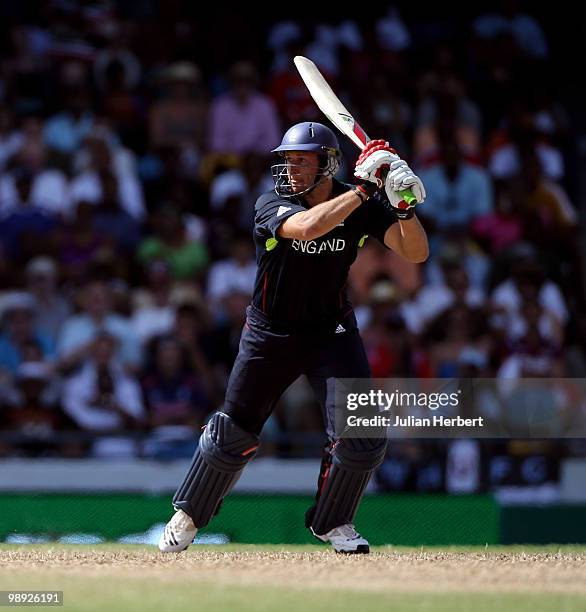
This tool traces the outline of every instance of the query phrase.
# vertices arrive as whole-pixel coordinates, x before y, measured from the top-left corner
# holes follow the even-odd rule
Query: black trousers
[[[327,329],[301,329],[292,333],[281,333],[272,327],[261,311],[250,305],[247,310],[247,320],[240,341],[239,352],[229,379],[224,408],[224,412],[231,416],[238,425],[247,431],[258,435],[282,393],[301,375],[306,375],[321,406],[326,432],[330,440],[334,440],[334,378],[370,378],[370,370],[363,344],[358,331],[354,315],[351,311]]]

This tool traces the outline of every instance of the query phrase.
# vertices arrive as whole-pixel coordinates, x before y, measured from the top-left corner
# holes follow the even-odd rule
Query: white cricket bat
[[[333,91],[313,61],[303,56],[296,56],[293,61],[301,77],[318,107],[337,129],[349,138],[362,150],[370,140],[364,130],[349,112]],[[408,204],[416,202],[416,198],[409,189],[398,192]]]

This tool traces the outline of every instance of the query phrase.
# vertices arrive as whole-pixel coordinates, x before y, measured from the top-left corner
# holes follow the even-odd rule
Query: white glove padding
[[[394,205],[392,201],[398,197],[401,202],[401,197],[396,193],[403,190],[410,189],[419,204],[423,203],[426,197],[426,192],[423,184],[421,180],[410,168],[404,160],[400,159],[392,163],[385,182],[385,191],[392,205]]]
[[[378,150],[369,155],[362,163],[356,165],[354,175],[359,179],[375,183],[379,187],[383,187],[383,182],[382,173],[385,167],[391,167],[392,164],[402,160],[395,154],[385,150]]]

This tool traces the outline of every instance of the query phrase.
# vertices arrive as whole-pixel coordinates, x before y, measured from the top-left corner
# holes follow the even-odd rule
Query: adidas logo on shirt
[[[343,333],[346,331],[344,327],[340,324],[339,323],[335,331],[336,334]]]
[[[290,208],[292,207],[280,206],[277,211],[276,216],[278,217],[282,215],[288,211],[292,209]]]

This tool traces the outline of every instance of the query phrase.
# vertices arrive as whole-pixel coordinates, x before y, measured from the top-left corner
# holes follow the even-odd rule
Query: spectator
[[[5,410],[2,428],[6,429],[15,436],[14,442],[8,444],[8,453],[13,456],[40,457],[57,457],[70,454],[67,445],[55,438],[67,425],[67,420],[57,403],[57,397],[51,388],[51,381],[52,373],[46,362],[23,362],[16,372],[15,392],[13,404]]]
[[[534,219],[538,225],[536,237],[540,237],[544,231],[553,236],[561,242],[570,237],[570,230],[576,226],[578,221],[576,212],[563,188],[545,177],[539,160],[535,152],[529,152],[521,161],[521,168],[519,182],[520,197],[524,208],[524,213],[528,220]]]
[[[421,81],[423,99],[418,109],[414,137],[414,155],[418,162],[422,166],[434,157],[439,151],[441,155],[448,134],[451,134],[455,144],[462,153],[473,158],[480,154],[480,139],[482,127],[482,116],[476,104],[466,96],[463,82],[453,73],[447,71],[443,73],[432,73],[424,76]]]
[[[266,171],[266,156],[253,153],[247,153],[242,161],[242,168],[228,170],[218,175],[210,186],[210,203],[213,212],[221,217],[233,227],[237,227],[247,231],[252,231],[254,216],[254,206],[259,196],[268,191],[272,191],[274,187],[273,179]]]
[[[386,138],[400,154],[404,158],[409,156],[410,150],[410,145],[407,138],[412,126],[413,116],[408,104],[399,94],[400,80],[398,84],[396,79],[393,83],[393,76],[384,72],[373,74],[371,82],[372,95],[368,97],[368,106],[365,110],[368,116],[372,118],[372,133],[384,134]]]
[[[520,311],[524,295],[530,296],[535,292],[537,301],[543,308],[547,312],[556,318],[560,325],[564,326],[568,319],[569,313],[562,293],[557,285],[545,277],[544,273],[537,260],[537,255],[534,247],[526,243],[519,243],[510,252],[511,269],[510,275],[493,290],[491,299],[496,315],[492,320],[492,324],[497,328],[501,329],[506,328],[506,316],[511,317]]]
[[[392,5],[388,7],[385,15],[376,22],[376,30],[378,46],[385,51],[400,52],[409,48],[412,42],[411,35],[407,26],[401,18],[399,10],[396,6]]]
[[[207,297],[212,307],[221,306],[226,297],[232,293],[237,292],[252,295],[257,269],[254,253],[253,243],[249,234],[242,233],[236,236],[232,241],[230,258],[216,262],[210,267],[207,286]]]
[[[200,334],[202,348],[211,369],[213,366],[214,380],[219,381],[221,386],[225,386],[238,352],[240,337],[246,319],[246,308],[251,300],[251,294],[234,289],[224,297],[224,317],[215,323],[209,331],[203,330]],[[188,311],[184,311],[181,315],[184,320],[181,326],[189,330],[189,318],[192,314]],[[187,332],[182,332],[183,337],[187,338]]]
[[[187,303],[183,303],[177,307],[174,328],[172,333],[179,341],[188,358],[188,367],[197,374],[208,396],[216,404],[222,399],[218,393],[218,381],[211,365],[215,355],[222,348],[214,337],[210,343],[209,316],[204,306]]]
[[[341,64],[340,57],[340,52],[345,48],[356,52],[362,48],[363,43],[362,36],[355,22],[347,20],[336,26],[324,23],[316,24],[313,40],[307,45],[303,54],[312,59],[323,72],[335,78],[339,76]]]
[[[485,13],[476,18],[473,24],[473,29],[476,36],[486,40],[488,44],[504,33],[509,33],[513,38],[519,50],[528,56],[537,59],[545,59],[548,55],[548,44],[544,32],[536,19],[529,14],[522,12],[518,2],[502,2],[501,10],[497,12]]]
[[[74,205],[83,202],[97,205],[105,203],[109,204],[116,203],[116,209],[122,209],[135,220],[140,221],[144,216],[145,211],[141,185],[131,169],[119,165],[113,164],[112,155],[108,144],[102,135],[91,136],[87,141],[90,154],[90,162],[89,167],[72,180],[70,196]]]
[[[137,176],[137,163],[135,153],[122,144],[120,136],[113,128],[112,124],[105,118],[96,119],[95,125],[73,157],[72,166],[74,174],[79,175],[89,171],[102,164],[107,167],[117,176],[124,177],[128,175],[133,177]],[[104,145],[108,151],[100,150]]]
[[[80,84],[64,90],[62,99],[65,109],[60,113],[52,117],[46,122],[44,132],[44,139],[47,146],[67,155],[73,154],[80,146],[85,137],[89,134],[93,126],[94,120],[90,100],[89,90]]]
[[[101,197],[97,203],[97,208],[94,215],[94,225],[95,231],[98,235],[107,236],[113,244],[113,248],[116,252],[133,253],[139,241],[141,233],[139,221],[123,208],[120,198],[118,181],[111,172],[105,172],[100,176],[101,182]]]
[[[154,339],[149,351],[151,355],[147,373],[143,380],[143,386],[147,405],[149,424],[154,429],[170,425],[183,425],[190,440],[195,431],[201,427],[204,418],[210,408],[210,404],[202,385],[189,365],[189,361],[180,342],[173,335],[165,335]]]
[[[155,339],[151,348],[151,363],[143,382],[143,387],[147,404],[149,422],[152,432],[144,446],[145,455],[159,459],[184,459],[192,457],[197,438],[194,434],[200,427],[209,409],[209,401],[197,377],[187,364],[188,360],[185,351],[175,337],[168,335]]]
[[[58,217],[40,207],[35,206],[32,200],[35,175],[26,167],[17,167],[6,180],[4,186],[12,184],[18,197],[18,202],[13,209],[8,211],[5,217],[0,217],[0,239],[7,253],[15,260],[25,259],[38,255],[44,251],[50,250],[52,239],[60,224]],[[0,179],[0,191],[2,187]],[[5,202],[10,202],[9,198]]]
[[[28,293],[14,291],[5,296],[2,301],[2,332],[0,336],[0,369],[3,369],[14,375],[18,368],[26,359],[28,346],[32,344],[38,346],[43,360],[50,360],[54,355],[55,349],[54,344],[48,336],[36,331],[34,322],[35,312],[35,303],[33,297]]]
[[[76,285],[84,282],[88,275],[92,265],[99,257],[113,251],[112,241],[107,237],[96,232],[95,225],[95,205],[87,203],[80,202],[75,210],[73,218],[66,223],[62,231],[57,234],[57,250],[60,267],[66,280]]]
[[[113,121],[118,133],[131,139],[136,137],[136,133],[141,127],[142,118],[141,113],[143,109],[140,98],[135,92],[141,77],[141,69],[140,62],[137,56],[125,46],[122,34],[118,30],[111,33],[111,43],[97,53],[94,64],[94,74],[95,80],[100,90],[101,104],[104,114]]]
[[[417,294],[413,302],[405,305],[403,312],[410,330],[416,333],[420,333],[430,321],[436,318],[443,312],[455,305],[464,305],[470,308],[483,308],[485,301],[485,297],[482,291],[477,288],[470,287],[467,273],[462,263],[445,258],[442,262],[443,282],[440,284],[433,284],[425,285]]]
[[[107,89],[108,82],[109,70],[113,63],[118,63],[121,68],[121,77],[124,87],[131,90],[138,86],[141,76],[141,67],[139,58],[127,47],[122,26],[116,23],[112,23],[110,31],[108,33],[110,39],[108,46],[100,50],[96,55],[94,65],[94,75],[97,85],[102,89]]]
[[[132,325],[135,333],[144,346],[153,336],[167,334],[173,328],[175,316],[175,310],[172,300],[173,281],[168,263],[163,260],[154,259],[147,265],[147,286],[143,289],[135,292],[134,299],[134,310],[132,320]]]
[[[419,174],[429,193],[425,205],[421,207],[420,215],[441,233],[466,232],[470,224],[476,217],[491,212],[493,208],[492,186],[488,174],[481,168],[464,161],[460,148],[455,142],[446,139],[441,142],[441,161]]]
[[[65,218],[70,212],[70,204],[68,190],[68,182],[64,173],[58,169],[48,167],[47,160],[47,152],[42,144],[32,142],[21,147],[14,159],[14,170],[0,177],[0,215],[4,217],[23,208],[28,208],[51,215]],[[26,184],[23,177],[27,179]]]
[[[65,380],[63,392],[63,408],[72,420],[84,431],[102,436],[96,439],[92,446],[92,455],[97,456],[132,456],[136,454],[136,443],[132,438],[118,437],[113,439],[106,434],[121,434],[141,429],[145,414],[140,387],[136,380],[123,372],[115,358],[117,341],[114,335],[102,331],[93,338],[87,352],[88,358],[80,372]]]
[[[238,62],[232,68],[230,74],[230,92],[213,101],[211,110],[210,129],[210,148],[212,152],[244,154],[251,151],[264,154],[276,147],[280,140],[278,119],[273,102],[256,89],[258,77],[253,66],[246,62]]]
[[[41,256],[30,261],[26,267],[27,288],[34,300],[36,327],[43,334],[50,338],[52,342],[56,343],[61,327],[72,311],[69,304],[59,293],[57,288],[58,276],[57,266],[52,258]]]
[[[558,348],[555,343],[542,336],[538,326],[533,322],[528,328],[526,333],[514,346],[509,357],[505,359],[496,376],[501,379],[531,378],[535,377],[542,378],[562,378],[564,374],[563,366]]]
[[[267,45],[272,51],[274,55],[271,67],[271,72],[277,73],[290,67],[291,61],[295,54],[288,52],[291,47],[300,43],[302,36],[302,29],[300,24],[296,21],[289,19],[270,24],[267,33]]]
[[[492,134],[488,147],[488,162],[487,166],[491,174],[495,179],[502,180],[511,179],[521,172],[523,160],[536,155],[544,175],[552,181],[560,181],[565,175],[565,166],[562,151],[550,143],[548,133],[543,131],[539,123],[539,119],[524,107],[519,105],[509,116],[502,127]]]
[[[20,121],[20,133],[22,138],[19,150],[31,151],[42,151],[46,153],[46,158],[52,160],[56,159],[59,160],[59,155],[54,150],[48,149],[43,136],[44,123],[41,116],[33,114],[28,114]],[[55,167],[59,167],[57,163]]]
[[[364,235],[357,260],[350,269],[349,277],[351,293],[356,303],[364,303],[368,299],[369,291],[376,279],[382,276],[390,278],[405,296],[413,295],[421,286],[423,273],[422,267],[405,260],[389,249],[385,249],[374,240]]]
[[[424,377],[429,374],[425,367],[425,361],[413,346],[413,342],[403,316],[405,310],[401,305],[401,294],[399,289],[389,280],[382,278],[373,284],[369,295],[367,316],[360,324],[365,347],[373,378],[377,378],[409,376]]]
[[[291,38],[284,38],[280,49],[275,45],[274,51],[275,55],[272,66],[273,75],[268,86],[268,93],[275,104],[279,114],[285,124],[292,124],[313,119],[318,120],[318,111],[304,83],[300,78],[292,59],[297,55],[303,55],[303,42],[297,37],[301,35],[291,31]],[[291,27],[298,30],[297,24],[289,22]]]
[[[175,279],[188,279],[202,274],[208,262],[208,253],[205,245],[198,241],[188,239],[185,226],[182,218],[176,208],[171,205],[163,205],[153,215],[153,227],[155,235],[145,238],[139,246],[137,255],[139,260],[146,263],[154,259],[162,259],[168,263]]]
[[[188,62],[178,62],[165,69],[162,76],[163,85],[166,90],[164,97],[153,104],[150,112],[149,123],[149,130],[151,147],[156,150],[162,147],[170,147],[182,150],[193,149],[200,154],[205,144],[207,121],[207,105],[202,87],[200,70],[193,64]]]
[[[496,192],[495,199],[495,210],[479,216],[472,222],[471,231],[473,236],[480,245],[491,255],[498,255],[523,239],[524,233],[523,204],[520,197],[519,190],[514,188],[511,181],[499,181],[495,183]]]
[[[81,313],[74,315],[67,319],[60,333],[57,348],[60,368],[66,371],[82,365],[95,347],[96,336],[105,331],[117,340],[115,355],[120,365],[130,369],[136,369],[140,364],[141,359],[139,342],[128,320],[113,312],[111,290],[105,282],[100,280],[89,280],[81,290]]]
[[[539,303],[538,298],[539,288],[537,284],[530,284],[520,290],[523,296],[523,301],[519,311],[511,312],[508,318],[506,326],[506,334],[510,342],[514,344],[527,336],[531,329],[537,329],[541,338],[555,346],[561,346],[564,338],[564,330],[561,322],[551,311],[547,310]]]
[[[477,244],[469,239],[468,233],[463,233],[458,236],[454,236],[444,240],[438,239],[440,246],[435,257],[431,258],[426,265],[425,270],[426,284],[433,285],[445,285],[444,270],[445,266],[461,265],[465,270],[470,286],[476,290],[485,293],[488,284],[493,262],[479,248]]]
[[[425,331],[428,340],[432,342],[430,353],[431,364],[434,377],[443,378],[452,378],[457,376],[460,368],[460,359],[463,352],[472,349],[487,357],[490,351],[490,338],[484,312],[477,308],[472,309],[461,303],[456,303],[451,307],[444,311],[429,323]]]

